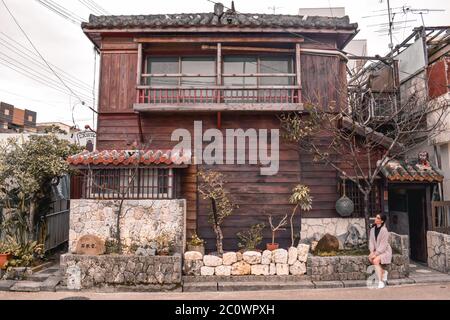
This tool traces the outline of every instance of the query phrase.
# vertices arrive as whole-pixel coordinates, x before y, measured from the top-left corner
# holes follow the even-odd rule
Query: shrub
[[[240,232],[237,233],[237,237],[239,238],[238,247],[242,249],[256,249],[257,246],[261,243],[263,238],[262,233],[263,229],[265,228],[265,224],[263,223],[261,224],[256,224],[251,226],[249,230],[244,231]]]

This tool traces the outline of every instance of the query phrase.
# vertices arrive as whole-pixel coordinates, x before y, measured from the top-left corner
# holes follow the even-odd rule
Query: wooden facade
[[[224,133],[226,129],[280,129],[278,115],[289,106],[295,110],[302,110],[302,103],[310,101],[319,102],[325,110],[331,105],[339,107],[346,106],[346,60],[334,51],[342,46],[342,35],[335,31],[318,32],[309,31],[307,39],[293,33],[266,34],[262,31],[231,34],[219,32],[170,32],[160,36],[161,31],[105,30],[84,30],[92,41],[99,47],[101,54],[100,89],[97,132],[97,149],[128,149],[136,141],[151,141],[150,149],[169,149],[178,143],[170,140],[172,131],[180,127],[189,130],[193,136],[194,121],[203,121],[203,131],[213,127]],[[280,140],[280,161],[278,174],[271,176],[260,175],[260,165],[193,165],[181,170],[181,196],[187,200],[187,223],[188,235],[195,231],[206,240],[208,249],[214,249],[215,237],[208,219],[210,210],[209,203],[201,198],[197,190],[197,171],[203,169],[213,169],[223,173],[227,182],[226,187],[238,207],[233,215],[225,220],[223,226],[225,250],[237,248],[236,233],[245,229],[256,223],[267,223],[267,217],[271,215],[279,218],[293,210],[288,200],[293,187],[300,182],[310,187],[314,201],[312,211],[307,213],[307,217],[338,217],[334,205],[340,194],[338,187],[341,180],[334,169],[312,161],[312,155],[298,153],[294,148]],[[146,73],[145,58],[150,55],[162,55],[217,56],[217,73],[222,74],[221,57],[228,55],[253,55],[258,53],[290,55],[294,62],[294,86],[302,100],[283,101],[278,103],[271,101],[258,104],[242,103],[232,108],[218,94],[215,109],[207,103],[196,102],[195,106],[171,101],[160,105],[141,98],[139,88],[145,81]],[[285,247],[290,239],[290,232],[280,232],[277,240]],[[264,238],[271,238],[268,226],[264,232]],[[216,86],[222,85],[222,78],[217,76]],[[351,37],[357,30],[347,31],[347,37]],[[150,112],[153,107],[158,107],[157,111]],[[249,150],[236,150],[243,153]],[[324,144],[328,138],[323,136]]]

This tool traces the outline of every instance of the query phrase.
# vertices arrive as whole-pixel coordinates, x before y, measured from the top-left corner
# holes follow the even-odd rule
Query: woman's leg
[[[382,281],[383,277],[384,270],[383,269],[381,265],[381,258],[378,256],[373,259],[373,264],[375,268],[376,273],[379,281]]]

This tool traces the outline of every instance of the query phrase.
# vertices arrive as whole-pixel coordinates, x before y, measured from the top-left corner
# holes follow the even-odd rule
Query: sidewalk
[[[294,290],[316,289],[361,288],[366,288],[367,284],[365,280],[340,281],[310,281],[307,276],[288,276],[282,277],[246,276],[224,277],[211,276],[211,278],[206,277],[186,276],[183,279],[183,285],[174,292],[215,292],[240,291]],[[0,291],[36,292],[43,291],[50,292],[61,291],[59,292],[70,291],[65,287],[59,285],[61,278],[57,264],[30,276],[28,280],[0,280]],[[450,274],[445,274],[431,269],[426,266],[412,261],[410,264],[410,275],[408,278],[387,280],[388,287],[404,285],[425,284],[450,284]],[[138,287],[123,287],[117,288],[112,287],[104,289],[83,290],[82,292],[88,291],[107,292],[137,292],[146,290]]]

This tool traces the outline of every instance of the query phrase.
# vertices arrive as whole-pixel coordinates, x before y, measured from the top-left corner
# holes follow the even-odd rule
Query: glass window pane
[[[292,73],[293,65],[292,59],[288,57],[283,58],[275,57],[261,57],[260,60],[260,73]],[[293,84],[293,77],[260,77],[260,85],[289,85]]]
[[[162,74],[160,73],[169,74],[174,74],[179,73],[178,66],[179,62],[177,57],[149,57],[147,61],[147,73]],[[178,86],[178,78],[174,77],[149,77],[147,81],[147,85],[158,86]]]
[[[229,74],[250,73],[257,73],[257,58],[255,57],[229,56],[224,57],[223,73]],[[224,77],[223,85],[234,86],[254,86],[258,83],[256,77]]]
[[[216,63],[214,57],[183,57],[181,63],[181,72],[187,74],[202,74],[215,75],[216,68]],[[183,77],[181,80],[181,84],[184,86],[189,86],[198,87],[215,85],[216,81],[215,76],[210,77]]]

